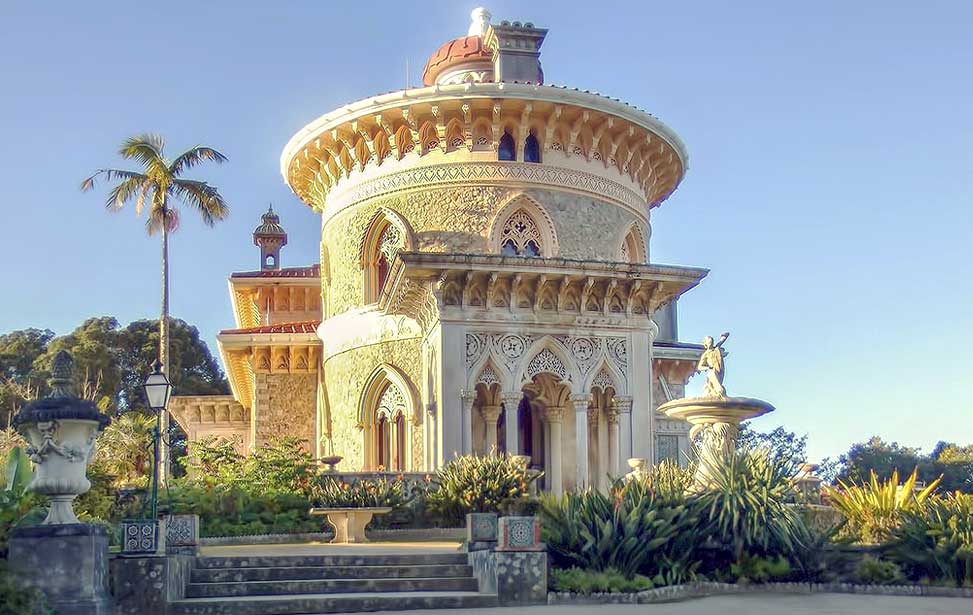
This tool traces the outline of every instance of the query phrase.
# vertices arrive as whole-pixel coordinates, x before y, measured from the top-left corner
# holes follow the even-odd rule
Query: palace
[[[259,270],[231,274],[228,286],[236,325],[219,333],[218,346],[233,391],[231,396],[175,397],[170,409],[191,440],[213,436],[235,440],[244,451],[277,436],[301,437],[316,457],[341,456],[340,471],[430,471],[457,455],[501,452],[529,456],[531,466],[544,470],[543,487],[556,493],[582,485],[605,486],[609,476],[625,473],[628,458],[684,459],[689,447],[689,425],[657,413],[658,405],[682,396],[702,347],[677,341],[677,299],[707,275],[706,269],[656,264],[651,257],[652,212],[674,192],[686,172],[687,152],[679,137],[655,117],[623,102],[591,92],[547,84],[539,53],[548,31],[520,21],[492,23],[488,11],[476,9],[467,35],[446,42],[428,59],[421,87],[369,97],[321,116],[300,130],[283,149],[280,172],[297,197],[321,216],[320,263],[283,268],[280,254],[288,238],[276,211],[267,211],[252,237],[261,254]]]

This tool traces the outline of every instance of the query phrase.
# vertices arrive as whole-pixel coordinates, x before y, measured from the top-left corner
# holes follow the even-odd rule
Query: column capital
[[[544,416],[545,420],[549,423],[556,423],[560,424],[563,417],[564,407],[547,407],[544,412]]]
[[[524,397],[524,393],[521,391],[505,391],[500,394],[501,400],[504,406],[510,406],[508,405],[513,404],[519,407],[520,400]]]
[[[611,408],[620,413],[630,413],[631,411],[633,400],[631,396],[614,396],[611,403]]]
[[[570,399],[575,408],[576,413],[577,412],[587,411],[593,400],[593,396],[590,394],[571,394]]]
[[[615,404],[613,403],[606,413],[606,418],[609,425],[617,425],[619,421],[619,411]]]
[[[460,393],[461,398],[464,404],[472,405],[476,398],[477,392],[474,390],[466,389],[462,389]]]
[[[497,422],[501,414],[501,407],[498,405],[484,405],[480,407],[480,412],[483,417],[489,424],[496,425]]]
[[[595,406],[590,406],[587,410],[587,420],[589,427],[597,426],[599,418],[599,409]]]

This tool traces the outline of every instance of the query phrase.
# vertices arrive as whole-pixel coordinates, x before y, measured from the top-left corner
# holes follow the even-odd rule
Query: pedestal
[[[86,524],[37,525],[13,530],[9,541],[8,566],[24,585],[37,588],[43,592],[58,615],[110,615],[112,608],[108,582],[108,536],[105,528]]]

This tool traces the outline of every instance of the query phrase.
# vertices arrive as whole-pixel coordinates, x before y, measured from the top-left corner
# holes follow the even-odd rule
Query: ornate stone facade
[[[316,455],[342,456],[340,470],[433,470],[457,455],[498,451],[523,455],[531,466],[545,469],[544,487],[555,492],[586,484],[606,485],[606,476],[620,474],[628,457],[654,458],[671,433],[653,410],[689,376],[671,371],[698,351],[674,338],[674,303],[708,273],[701,269],[653,264],[650,258],[651,212],[675,190],[685,173],[687,152],[676,134],[654,117],[619,101],[582,91],[540,85],[537,57],[543,37],[533,26],[484,24],[461,45],[447,43],[430,64],[429,87],[381,95],[347,105],[308,124],[287,144],[281,158],[281,174],[297,196],[321,216],[320,265],[308,275],[279,269],[279,249],[271,262],[277,269],[234,275],[230,284],[238,328],[220,333],[221,349],[236,399],[252,430],[251,447],[278,433],[300,433],[313,441]],[[530,39],[537,53],[510,55],[509,43]],[[474,60],[452,58],[452,48],[477,49]],[[274,247],[287,241],[275,217]]]

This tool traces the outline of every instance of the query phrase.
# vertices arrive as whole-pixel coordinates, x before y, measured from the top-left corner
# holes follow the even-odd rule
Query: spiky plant
[[[439,469],[433,478],[427,501],[428,509],[444,522],[460,523],[468,512],[500,512],[503,507],[509,507],[511,503],[530,499],[530,486],[540,476],[508,455],[495,455],[458,457]]]
[[[906,481],[900,485],[898,472],[894,471],[888,480],[881,482],[873,470],[870,474],[869,481],[857,484],[853,482],[849,484],[839,480],[837,487],[825,487],[825,494],[831,505],[846,518],[838,535],[850,538],[862,543],[877,544],[887,541],[893,531],[899,524],[903,512],[918,511],[939,485],[941,476],[922,489],[916,489],[917,471],[915,469]]]
[[[730,450],[719,447],[699,446],[697,454],[708,482],[700,486],[699,498],[703,508],[703,513],[714,539],[731,550],[734,565],[743,565],[745,556],[764,555],[791,555],[810,540],[808,529],[798,511],[788,504],[794,498],[793,464],[761,448]]]
[[[669,584],[691,580],[699,563],[694,559],[696,544],[703,536],[695,531],[699,523],[698,507],[684,497],[661,499],[644,482],[618,480],[607,494],[591,489],[576,493],[568,493],[560,497],[546,496],[541,499],[541,517],[543,522],[544,540],[556,566],[603,571],[616,570],[630,580],[637,574],[649,575],[656,584]]]
[[[926,579],[950,581],[959,586],[973,586],[973,495],[956,493],[941,497],[929,497],[922,506],[902,512],[900,524],[891,530],[889,540],[891,557],[901,565],[914,580]]]

